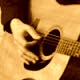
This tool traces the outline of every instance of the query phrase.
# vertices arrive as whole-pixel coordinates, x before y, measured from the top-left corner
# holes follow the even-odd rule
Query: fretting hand
[[[15,19],[12,20],[10,24],[13,36],[15,40],[16,45],[17,45],[18,50],[21,55],[22,59],[24,60],[27,65],[29,65],[29,62],[32,62],[34,65],[38,59],[39,60],[38,56],[37,56],[32,52],[25,48],[26,45],[29,46],[37,43],[37,39],[38,41],[41,37],[34,29],[33,27],[27,24],[25,24],[20,20],[15,18]],[[29,35],[35,40],[28,42],[24,37],[24,36],[28,37],[26,36]],[[26,32],[25,36],[24,33],[24,32]]]

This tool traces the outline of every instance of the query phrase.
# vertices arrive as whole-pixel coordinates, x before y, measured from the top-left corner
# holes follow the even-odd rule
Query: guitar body
[[[47,66],[39,70],[35,71],[29,70],[24,68],[24,62],[21,58],[16,48],[16,45],[14,43],[14,39],[11,34],[5,32],[3,36],[3,38],[0,45],[0,54],[1,52],[0,61],[0,74],[1,72],[0,79],[3,80],[15,80],[13,79],[17,80],[21,80],[26,78],[28,78],[26,79],[31,78],[35,80],[54,80],[52,79],[56,80],[60,80],[59,79],[63,73],[67,65],[70,58],[70,56],[65,55],[57,53],[53,56],[52,60],[50,61],[48,65],[45,65]],[[53,29],[58,29],[63,32],[61,34],[61,36],[69,37],[68,38],[76,40],[78,39],[79,34],[78,30],[79,30],[79,26],[78,29],[76,28],[75,27],[71,29],[70,28],[68,29],[66,29],[54,26],[52,27],[51,27],[50,31],[55,30]],[[68,32],[68,34],[65,34],[63,31]],[[71,32],[74,33],[72,36]],[[73,29],[73,31],[71,30]],[[52,54],[54,54],[53,52]]]
[[[43,68],[39,70],[35,71],[29,70],[24,68],[24,62],[21,58],[17,50],[16,46],[14,42],[14,39],[11,34],[5,32],[2,38],[0,45],[0,80],[21,80],[26,78],[29,79],[27,78],[32,78],[34,80],[59,80],[63,73],[67,65],[70,58],[70,56],[65,55],[57,53],[51,53],[55,55],[53,57],[52,59],[49,63],[48,65],[47,65]],[[42,6],[40,6],[39,12],[38,14],[38,10],[35,14],[35,10],[36,11],[38,6],[41,5],[40,2],[36,0],[35,0],[33,4],[33,9],[34,7],[33,11],[34,18],[37,17],[39,17],[41,21],[40,22],[38,26],[38,27],[37,31],[38,30],[45,34],[46,36],[46,32],[48,35],[48,32],[53,30],[57,28],[58,29],[60,30],[60,37],[64,37],[69,38],[73,40],[77,40],[79,36],[80,30],[79,13],[80,13],[79,9],[79,5],[73,6],[75,5],[67,6],[60,6],[59,4],[52,0],[52,2],[49,2],[49,0],[39,0],[42,2]],[[34,6],[34,4],[35,2],[40,5],[36,5]],[[49,4],[50,8],[45,9]],[[44,9],[42,11],[41,7],[42,8]],[[74,10],[75,8],[76,12]],[[46,5],[45,3],[46,1]],[[56,10],[55,8],[56,6]]]
[[[79,36],[80,30],[80,4],[70,5],[62,5],[57,2],[56,1],[56,0],[39,0],[41,1],[34,0],[36,1],[32,1],[32,10],[34,19],[37,18],[39,18],[41,20],[39,25],[38,29],[44,33],[48,33],[47,32],[50,28],[55,26],[56,25],[61,27],[62,29],[62,35],[65,37],[75,40],[77,40]],[[71,65],[71,67],[69,66],[71,62],[73,64],[75,62],[73,62],[74,60],[77,64],[76,60],[78,59],[71,58],[70,63],[67,65],[71,68],[65,71],[67,71],[66,80],[69,80],[69,76],[70,75],[74,74],[75,77],[77,71],[78,72],[80,71],[78,70],[77,69],[75,73],[74,69],[71,69],[74,65]],[[65,59],[65,57],[67,57],[66,60],[69,60],[69,56],[64,55],[66,56],[63,57],[60,53],[61,57],[60,55],[59,58],[64,59]],[[70,76],[74,78],[72,78],[70,80],[76,79],[73,76]],[[56,76],[53,78],[55,78],[54,80],[58,79],[56,77]],[[61,61],[57,61],[58,64],[60,62],[61,64]],[[73,70],[69,73],[71,74],[67,73],[70,71],[69,70]],[[55,72],[55,76],[56,74],[57,75],[57,72]],[[65,63],[65,61],[63,60],[64,62],[62,63]],[[62,64],[61,67],[62,65],[64,69],[64,67]],[[64,78],[61,79],[65,80]],[[77,79],[75,80],[78,80],[80,79]],[[76,66],[78,65],[74,64],[76,65]],[[58,1],[60,0],[57,0]]]

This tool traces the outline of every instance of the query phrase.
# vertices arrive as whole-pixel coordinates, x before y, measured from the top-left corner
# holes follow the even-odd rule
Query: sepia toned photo
[[[0,80],[80,80],[80,0],[0,0]]]

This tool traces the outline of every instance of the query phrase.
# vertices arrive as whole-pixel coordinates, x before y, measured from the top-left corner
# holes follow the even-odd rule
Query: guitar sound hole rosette
[[[45,36],[41,44],[40,49],[41,53],[40,51],[40,56],[42,60],[48,60],[52,58],[54,54],[55,51],[60,39],[60,34],[59,30],[55,29],[56,30],[52,30],[52,31],[48,33],[49,34]]]
[[[36,64],[30,63],[30,65],[26,65],[26,63],[24,63],[24,68],[29,70],[36,71],[42,69],[47,66],[53,57],[54,54],[53,55],[53,51],[54,53],[57,46],[60,39],[60,33],[58,29],[53,29],[55,30],[52,30],[49,32],[48,33],[43,39],[42,42],[41,42],[39,47],[40,51],[38,52],[36,52],[36,54],[39,53],[40,60],[35,63]],[[45,44],[46,39],[47,41],[49,38],[49,42],[46,42]],[[58,39],[57,42],[56,39],[57,39]],[[56,44],[55,43],[55,40],[56,42]],[[49,45],[52,44],[53,44],[53,45]],[[52,41],[53,43],[51,43]],[[49,44],[46,44],[47,43]],[[55,46],[54,45],[54,44],[55,44]],[[37,46],[37,48],[38,48],[38,47]],[[34,48],[34,50],[35,50],[35,49]]]

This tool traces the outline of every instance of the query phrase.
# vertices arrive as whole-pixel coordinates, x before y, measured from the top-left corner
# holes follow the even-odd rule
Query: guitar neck
[[[66,38],[62,38],[62,40],[61,38],[56,49],[56,52],[63,54],[64,54],[76,57],[80,57],[80,43],[78,41],[72,40]]]

